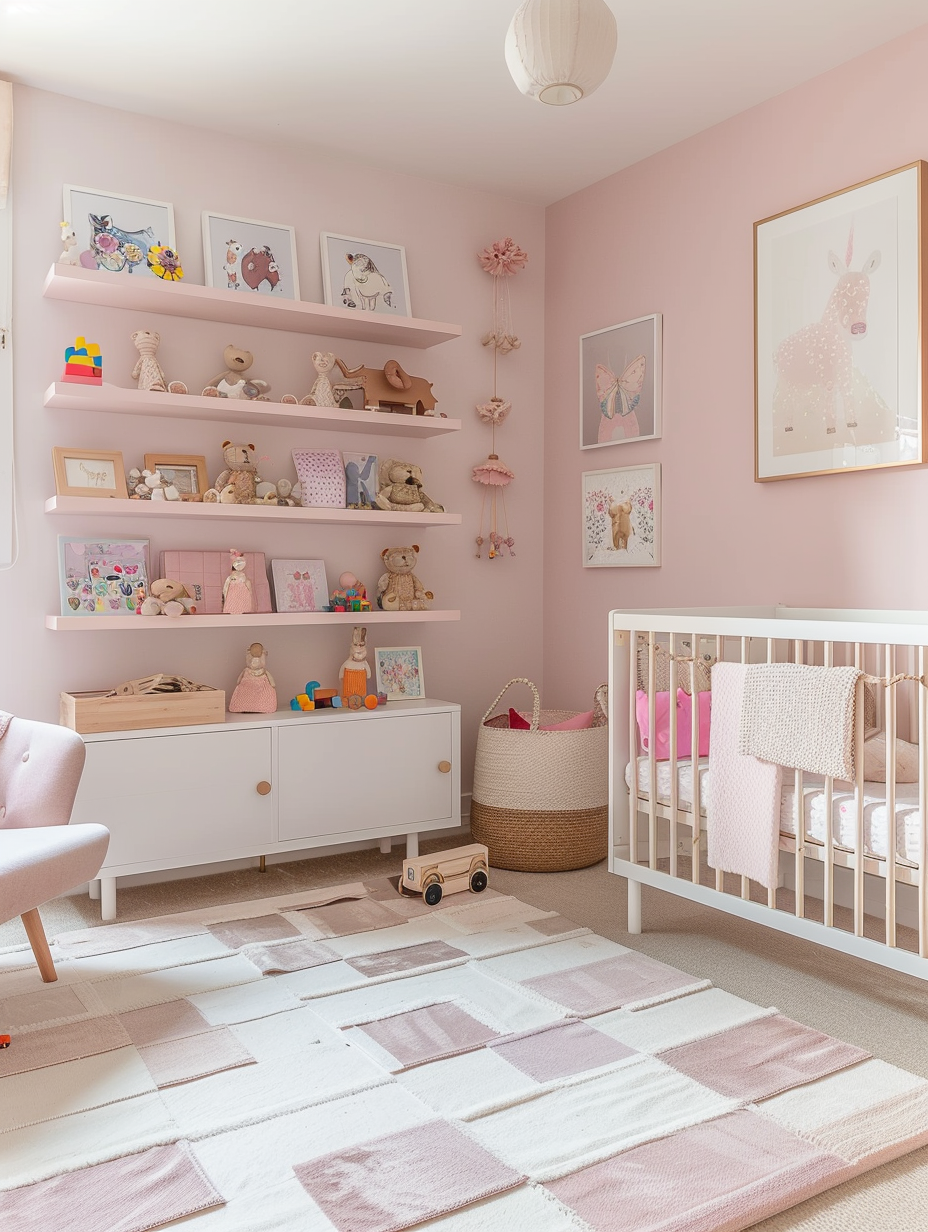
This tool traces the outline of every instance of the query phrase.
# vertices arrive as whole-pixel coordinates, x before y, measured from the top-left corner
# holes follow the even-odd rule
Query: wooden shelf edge
[[[131,500],[77,496],[54,496],[45,501],[45,514],[55,516],[170,519],[193,519],[206,523],[215,518],[220,525],[223,521],[248,521],[319,525],[342,525],[374,527],[403,526],[419,530],[437,526],[453,526],[462,524],[462,515],[449,513],[411,513],[319,507],[315,508],[222,504],[170,501]]]
[[[184,283],[165,283],[156,279],[53,264],[47,276],[42,293],[46,298],[258,327],[358,341],[425,349],[461,336],[462,326],[410,317],[386,317],[318,303],[280,299]]]
[[[344,625],[347,629],[356,624],[405,624],[460,621],[460,610],[439,609],[426,611],[404,612],[331,613],[327,612],[305,613],[255,613],[244,615],[222,615],[186,616],[175,618],[160,616],[66,616],[46,615],[44,627],[53,631],[82,632],[158,630],[163,629],[198,629]]]

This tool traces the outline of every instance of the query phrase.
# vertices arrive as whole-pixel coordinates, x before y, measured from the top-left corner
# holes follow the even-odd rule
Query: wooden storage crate
[[[107,696],[105,690],[75,693],[62,692],[60,696],[60,723],[82,734],[225,722],[225,691],[211,689],[201,691],[123,696]]]

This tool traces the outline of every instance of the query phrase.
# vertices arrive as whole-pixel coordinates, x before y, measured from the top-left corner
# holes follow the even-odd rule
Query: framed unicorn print
[[[384,315],[411,316],[405,248],[392,243],[354,238],[338,234],[323,232],[320,237],[324,300],[325,304]]]
[[[662,319],[660,314],[652,314],[580,336],[580,448],[587,449],[627,443],[634,440],[657,439],[661,434],[661,349]]]
[[[926,162],[920,161],[755,223],[755,481],[766,481],[928,462],[924,408],[925,368],[921,307],[926,218],[923,193]]]

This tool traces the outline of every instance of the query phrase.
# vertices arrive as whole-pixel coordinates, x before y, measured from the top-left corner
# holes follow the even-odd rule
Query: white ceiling
[[[368,161],[417,175],[498,191],[532,202],[547,204],[926,22],[928,0],[609,0],[619,26],[619,50],[611,76],[595,95],[567,108],[551,108],[521,96],[511,81],[503,57],[503,37],[519,0],[149,0],[103,4],[88,0],[0,0],[0,76],[102,104],[271,141],[361,155]]]

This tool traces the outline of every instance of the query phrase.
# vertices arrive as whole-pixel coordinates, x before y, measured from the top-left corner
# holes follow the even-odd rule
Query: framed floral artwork
[[[420,699],[426,697],[421,647],[375,648],[376,684],[378,693],[385,693],[389,700],[401,700]]]
[[[300,300],[294,227],[283,224],[275,224],[205,211],[202,216],[205,277],[207,286],[245,294],[270,296],[281,299]]]
[[[411,316],[405,249],[399,245],[323,232],[321,236],[321,248],[324,300],[326,304],[385,315]]]
[[[285,559],[273,559],[271,565],[276,609],[278,613],[300,613],[324,611],[329,600],[325,565],[323,560]]]
[[[149,249],[154,247],[175,249],[173,204],[65,184],[63,191],[63,218],[70,222],[76,233],[78,258],[81,267],[145,278],[157,277],[147,264]]]
[[[651,567],[660,566],[660,464],[654,463],[615,469],[584,472],[582,476],[582,538],[584,567]]]
[[[661,366],[662,314],[653,314],[583,335],[580,339],[580,448],[587,449],[657,438],[661,436]]]
[[[920,463],[927,461],[924,398],[926,353],[922,338],[923,265],[927,214],[924,204],[925,162],[920,161],[755,223],[755,478],[757,482]]]

